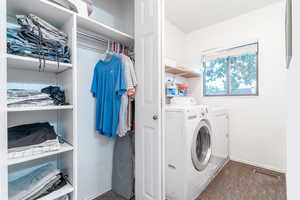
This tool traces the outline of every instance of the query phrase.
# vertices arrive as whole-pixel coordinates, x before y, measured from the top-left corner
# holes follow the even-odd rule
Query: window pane
[[[237,56],[229,58],[230,60],[230,90],[230,94],[237,95],[247,95],[256,94],[257,92],[257,79],[256,81],[257,75],[257,54],[247,54],[245,55]]]
[[[205,79],[204,83],[205,85],[205,95],[226,95],[227,93],[227,82],[226,78],[227,68],[227,59],[223,58],[224,59],[220,59],[209,61],[204,62],[205,68],[205,75],[204,73]]]

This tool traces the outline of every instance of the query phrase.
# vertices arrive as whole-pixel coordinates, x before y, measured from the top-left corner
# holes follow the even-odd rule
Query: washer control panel
[[[206,105],[201,105],[200,110],[200,114],[199,112],[200,116],[200,117],[204,118],[207,117],[208,113],[208,106]]]

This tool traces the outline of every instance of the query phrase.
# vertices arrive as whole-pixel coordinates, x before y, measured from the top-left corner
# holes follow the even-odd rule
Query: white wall
[[[286,106],[286,82],[285,55],[284,14],[285,8],[284,4],[280,2],[269,6],[206,28],[188,34],[187,38],[186,61],[189,66],[196,66],[200,64],[202,51],[214,48],[231,47],[240,42],[248,41],[259,40],[259,97],[216,97],[202,98],[201,86],[201,81],[193,81],[194,91],[202,102],[212,105],[223,105],[230,109],[230,153],[232,159],[279,171],[285,171],[286,167],[286,115],[287,111]]]
[[[185,61],[186,57],[185,54],[186,38],[186,34],[166,18],[165,21],[165,47],[166,51],[165,54],[166,58],[176,61],[177,65],[178,66],[182,67],[186,67],[185,65]],[[188,84],[188,80],[186,78],[178,76],[175,76],[169,73],[165,73],[165,81],[172,80],[176,79],[176,83],[183,84]]]
[[[100,22],[113,27],[121,31],[131,35],[134,35],[134,0],[102,0],[100,1],[93,1],[94,5],[94,10],[90,17]]]
[[[93,74],[94,66],[103,56],[103,55],[96,51],[86,49],[80,46],[78,49],[78,55],[80,55],[78,59],[78,96],[81,98],[78,98],[78,140],[78,200],[91,200],[108,191],[111,190],[113,150],[114,144],[114,140],[108,138],[100,135],[95,129],[95,101],[90,91]]]
[[[288,188],[287,190],[288,196],[288,200],[298,200],[299,196],[300,164],[299,154],[300,150],[299,140],[300,142],[299,127],[299,122],[300,104],[299,106],[300,98],[300,94],[299,89],[300,81],[299,77],[300,73],[300,39],[296,36],[300,35],[300,0],[293,0],[293,36],[293,58],[288,74],[288,120],[287,151],[287,184]]]
[[[176,61],[178,66],[184,66],[185,64],[185,52],[186,38],[186,34],[177,27],[171,22],[167,19],[165,19],[165,38],[166,54],[166,58],[168,58]]]

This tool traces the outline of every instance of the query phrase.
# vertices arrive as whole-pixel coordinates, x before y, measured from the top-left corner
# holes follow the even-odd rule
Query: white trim
[[[245,160],[232,157],[230,157],[230,160],[237,162],[238,162],[250,165],[257,167],[262,168],[276,172],[277,172],[281,173],[286,174],[286,170],[284,169],[279,169],[279,168],[264,164],[258,163],[259,162],[249,161]]]
[[[161,125],[162,123],[161,130],[161,138],[162,142],[161,143],[162,147],[161,148],[162,157],[161,165],[162,169],[161,170],[162,190],[162,199],[166,199],[166,175],[165,168],[166,158],[165,139],[166,141],[165,135],[165,131],[166,115],[165,110],[166,102],[165,87],[162,86],[165,84],[165,67],[168,59],[166,57],[166,50],[167,52],[166,44],[165,31],[166,29],[165,20],[164,20],[166,16],[165,9],[165,0],[162,0],[161,3],[162,7],[161,14],[161,24],[162,22],[161,29],[162,29],[161,34],[162,55],[161,76],[162,89],[161,92],[162,92],[161,97]]]

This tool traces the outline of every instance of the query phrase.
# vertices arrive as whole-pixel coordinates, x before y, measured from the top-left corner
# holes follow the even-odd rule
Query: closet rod
[[[77,31],[77,34],[84,37],[94,40],[99,41],[103,43],[107,43],[106,44],[111,40],[104,38],[106,37],[102,37],[96,36],[88,33],[80,32],[82,31]],[[132,48],[129,48],[129,55],[134,56],[134,53]]]
[[[85,37],[89,38],[90,39],[96,40],[102,42],[107,43],[109,40],[102,37],[95,36],[90,34],[78,31],[77,30],[77,34],[82,36]]]

